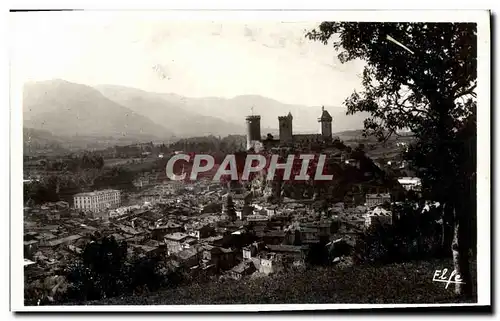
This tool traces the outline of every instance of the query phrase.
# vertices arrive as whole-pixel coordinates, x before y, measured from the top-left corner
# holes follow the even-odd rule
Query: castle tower
[[[246,116],[247,128],[247,150],[248,150],[255,146],[255,143],[261,141],[261,129],[260,124],[261,116],[257,115]]]
[[[329,113],[325,110],[323,105],[322,109],[322,113],[320,118],[318,118],[318,122],[320,123],[320,129],[323,139],[330,140],[332,139],[332,121],[333,119]]]
[[[280,116],[278,117],[279,125],[279,133],[280,143],[283,144],[288,144],[292,143],[293,139],[293,129],[292,125],[293,119],[291,112],[286,116]]]

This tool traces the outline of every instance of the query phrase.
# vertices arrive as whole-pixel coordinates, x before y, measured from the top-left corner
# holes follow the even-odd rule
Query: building
[[[203,248],[203,252],[202,256],[203,264],[208,265],[212,263],[217,271],[222,270],[227,270],[235,266],[236,259],[236,253],[234,250],[210,245],[205,245]]]
[[[246,116],[247,128],[247,150],[261,146],[268,149],[279,147],[287,147],[311,143],[315,143],[328,142],[332,141],[332,123],[333,119],[326,109],[322,108],[322,112],[318,120],[320,124],[320,132],[317,134],[293,134],[293,117],[290,111],[286,116],[278,116],[279,132],[279,138],[276,138],[269,134],[264,140],[261,139],[260,124],[261,116],[257,115]]]
[[[157,240],[162,240],[164,239],[165,235],[183,231],[183,227],[179,224],[170,221],[166,223],[166,224],[154,227],[151,231],[152,239]]]
[[[268,253],[261,255],[259,265],[259,272],[267,275],[279,272],[283,270],[283,264],[281,259],[282,259],[281,255],[276,254],[278,253],[270,252],[272,253]]]
[[[198,239],[202,239],[207,238],[214,235],[215,233],[215,228],[209,225],[204,225],[202,226],[186,228],[186,230],[187,234],[194,237]]]
[[[260,123],[261,117],[257,115],[246,116],[247,128],[247,150],[248,150],[255,147],[256,143],[261,141],[261,128]]]
[[[254,265],[251,261],[249,262],[247,261],[243,261],[231,269],[228,273],[228,275],[232,278],[236,280],[239,280],[243,277],[251,274],[256,271],[256,269]]]
[[[291,112],[286,116],[280,116],[278,117],[279,127],[279,134],[280,144],[283,146],[289,145],[293,143],[293,126],[292,128],[293,118]]]
[[[373,211],[370,212],[365,215],[365,227],[368,228],[372,225],[376,223],[384,225],[391,225],[392,223],[392,212],[384,209],[380,207],[376,207]]]
[[[107,209],[119,207],[120,203],[120,191],[118,190],[109,189],[105,190],[97,191],[85,193],[81,193],[74,195],[74,208],[83,211],[90,211],[95,213],[103,211]]]
[[[318,118],[318,122],[320,123],[320,132],[322,137],[327,140],[332,138],[332,123],[333,119],[329,113],[322,106],[322,112],[321,117]]]
[[[168,234],[164,236],[164,242],[167,247],[167,254],[170,255],[182,251],[182,250],[190,247],[197,242],[197,239],[185,233],[177,232],[176,233]]]
[[[403,186],[403,188],[409,191],[421,191],[421,179],[416,177],[400,177],[402,178],[398,178],[398,182]]]
[[[175,257],[182,267],[189,268],[193,267],[199,264],[200,258],[202,254],[197,248],[187,248],[175,253]]]
[[[366,200],[365,204],[367,207],[371,207],[384,204],[385,202],[390,203],[391,201],[391,195],[388,193],[382,193],[378,194],[366,194]]]
[[[242,253],[244,261],[245,260],[249,260],[253,258],[262,250],[265,245],[263,242],[253,242],[253,243],[242,248]]]

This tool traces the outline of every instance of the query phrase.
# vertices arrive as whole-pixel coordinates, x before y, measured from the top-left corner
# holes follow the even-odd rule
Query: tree
[[[416,140],[406,156],[420,172],[425,193],[450,209],[451,216],[445,219],[453,220],[455,235],[452,247],[455,268],[466,284],[457,284],[456,294],[472,296],[472,280],[470,270],[469,250],[473,243],[471,240],[475,207],[475,194],[471,186],[475,186],[475,160],[472,152],[475,145],[475,90],[477,83],[477,42],[476,25],[472,23],[380,23],[322,22],[318,29],[310,31],[307,35],[310,39],[320,41],[326,44],[331,40],[341,63],[359,59],[366,62],[362,78],[363,91],[353,93],[345,102],[347,113],[368,112],[371,116],[365,120],[365,135],[374,135],[384,142],[399,130],[411,130]]]

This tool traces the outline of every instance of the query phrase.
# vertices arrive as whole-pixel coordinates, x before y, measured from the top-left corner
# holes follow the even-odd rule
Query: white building
[[[119,217],[128,214],[132,213],[133,211],[141,209],[141,206],[137,205],[131,205],[133,206],[129,206],[121,207],[117,208],[111,211],[109,211],[109,217],[112,218]]]
[[[403,187],[404,188],[409,191],[411,190],[416,191],[420,191],[421,189],[421,179],[416,177],[400,177],[402,178],[398,178],[398,181]]]
[[[373,211],[368,212],[364,217],[365,217],[365,227],[367,228],[369,227],[376,222],[377,222],[383,225],[387,225],[385,224],[391,225],[392,223],[392,212],[384,209],[380,207],[376,207]]]
[[[388,193],[382,193],[380,194],[366,194],[366,201],[365,205],[368,207],[372,207],[375,206],[380,205],[387,202],[390,203],[391,201],[391,195]]]
[[[86,211],[90,211],[95,213],[100,212],[107,209],[119,207],[120,203],[120,191],[118,190],[109,189],[105,190],[97,191],[85,193],[81,193],[74,195],[74,207],[79,210]]]

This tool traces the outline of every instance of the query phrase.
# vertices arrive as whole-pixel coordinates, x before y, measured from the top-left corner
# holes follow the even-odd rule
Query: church
[[[278,116],[279,130],[279,137],[277,138],[269,135],[263,140],[261,136],[260,115],[252,115],[246,117],[247,127],[247,150],[254,149],[258,146],[261,146],[267,149],[275,147],[288,147],[297,146],[301,144],[312,142],[323,142],[327,143],[332,141],[332,123],[333,119],[326,109],[322,106],[322,111],[318,121],[320,124],[320,133],[316,134],[293,134],[293,117],[291,111],[287,116]]]

